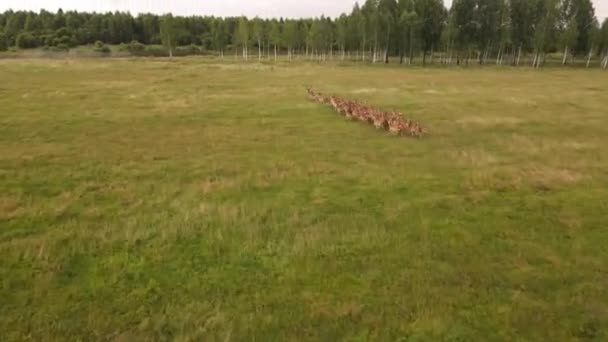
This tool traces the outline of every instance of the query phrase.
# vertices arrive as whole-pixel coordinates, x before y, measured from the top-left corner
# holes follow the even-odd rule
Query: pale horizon
[[[250,17],[279,18],[300,18],[317,17],[322,15],[336,17],[343,13],[349,13],[356,2],[362,3],[365,1],[347,0],[310,0],[306,1],[292,0],[258,0],[254,1],[242,0],[202,1],[196,0],[91,0],[3,0],[0,6],[0,11],[11,10],[29,10],[37,12],[42,9],[54,12],[61,8],[65,11],[74,10],[85,12],[112,12],[116,11],[129,12],[135,15],[141,13],[150,13],[161,14],[170,13],[187,16],[193,15],[225,17],[245,16]],[[600,22],[608,16],[608,0],[593,0],[596,11],[596,16]],[[451,4],[452,0],[443,1],[448,8]]]

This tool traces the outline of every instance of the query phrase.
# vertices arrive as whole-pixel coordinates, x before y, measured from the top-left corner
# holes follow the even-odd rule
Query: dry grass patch
[[[589,175],[573,170],[561,168],[555,168],[544,166],[539,167],[523,169],[513,177],[513,184],[529,184],[537,187],[552,188],[562,185],[572,185],[592,178]]]
[[[487,115],[488,116],[467,116],[454,120],[457,124],[465,127],[470,126],[492,127],[505,125],[510,126],[514,126],[526,122],[522,118],[503,116],[499,117]]]
[[[499,156],[486,150],[480,149],[476,149],[474,150],[463,150],[455,152],[450,154],[452,157],[459,165],[467,167],[484,167],[494,165],[500,162]]]

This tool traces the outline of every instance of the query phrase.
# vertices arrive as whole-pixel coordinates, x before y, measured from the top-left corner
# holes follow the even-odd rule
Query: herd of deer
[[[423,133],[423,129],[419,123],[403,118],[402,114],[398,112],[386,112],[375,109],[362,104],[335,96],[326,96],[307,87],[308,96],[313,100],[322,104],[331,105],[336,112],[351,120],[356,120],[372,124],[378,129],[382,129],[386,130],[392,134],[403,136],[421,137]]]

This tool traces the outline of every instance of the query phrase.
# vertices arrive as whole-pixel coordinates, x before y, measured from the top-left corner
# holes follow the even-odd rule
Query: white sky
[[[311,17],[323,15],[336,16],[343,12],[350,12],[356,0],[0,0],[0,12],[8,9],[21,10],[21,9],[37,11],[42,8],[55,12],[59,8],[66,10],[93,11],[101,12],[121,10],[136,14],[142,12],[149,12],[161,14],[170,12],[179,15],[200,15],[233,16],[245,15],[251,17],[255,16],[268,17]],[[608,16],[608,0],[593,0],[596,10],[596,14],[600,20]],[[444,0],[449,6],[452,0]],[[363,4],[364,0],[358,1]]]

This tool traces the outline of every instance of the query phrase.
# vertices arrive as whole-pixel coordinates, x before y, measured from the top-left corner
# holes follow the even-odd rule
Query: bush
[[[165,57],[169,55],[168,50],[163,47],[164,46],[156,45],[147,45],[143,54],[143,55],[151,57]]]
[[[122,52],[127,51],[134,56],[153,57],[166,57],[170,55],[168,49],[161,45],[145,45],[137,41],[133,41],[128,44],[121,44],[118,49],[118,50]],[[203,53],[200,47],[195,45],[190,45],[186,46],[181,46],[174,49],[173,52],[174,56],[178,56],[199,55]]]
[[[77,36],[71,36],[69,42],[69,46],[71,47],[75,47],[79,45],[79,42],[77,38],[75,37]]]
[[[101,46],[103,47],[95,48],[94,51],[100,53],[107,54],[111,53],[111,49],[107,46]]]
[[[66,46],[57,47],[55,46],[46,46],[42,47],[43,52],[44,51],[53,52],[65,52],[70,49]]]
[[[37,37],[28,32],[24,32],[19,34],[18,34],[16,38],[16,44],[18,48],[23,49],[35,48],[39,46],[39,42]]]
[[[65,44],[59,44],[49,49],[52,51],[58,52],[61,51],[69,51],[70,47],[69,45]]]
[[[93,50],[98,53],[108,54],[111,53],[111,49],[102,42],[100,41],[96,41],[94,45],[94,49]]]
[[[42,45],[48,47],[52,46],[56,37],[54,34],[48,34],[44,35],[41,35],[39,39]]]
[[[196,55],[201,54],[201,49],[195,45],[190,45],[188,46],[181,46],[177,47],[174,51],[174,55],[177,56],[181,56]]]
[[[58,36],[60,37],[55,37],[50,45],[55,46],[57,46],[64,45],[69,47],[71,43],[71,40],[69,36]]]
[[[137,56],[142,54],[146,49],[146,45],[143,44],[135,40],[134,39],[127,47],[127,51],[128,51],[132,54]]]

